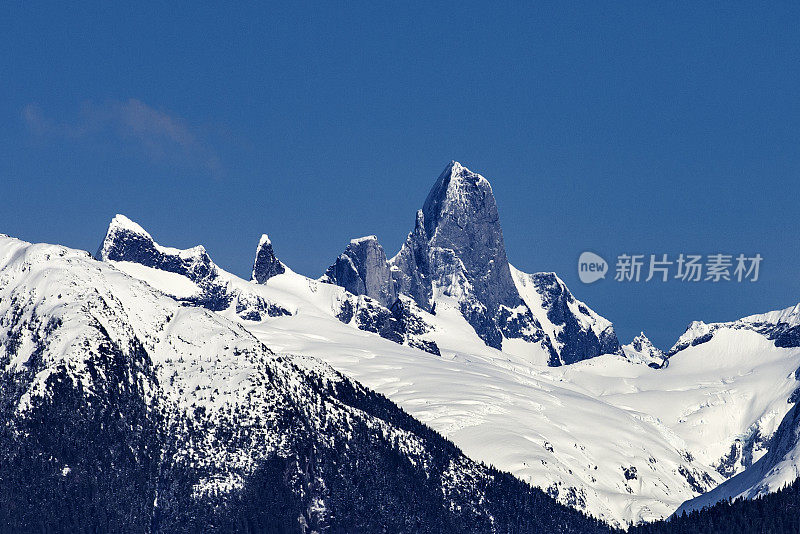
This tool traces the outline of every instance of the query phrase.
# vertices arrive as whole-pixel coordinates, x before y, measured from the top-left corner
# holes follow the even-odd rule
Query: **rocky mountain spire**
[[[664,353],[659,349],[655,347],[649,339],[644,333],[645,332],[640,332],[640,334],[634,338],[630,346],[635,350],[639,352],[646,353],[663,357]]]
[[[375,236],[372,235],[353,240],[349,243],[345,250],[327,270],[322,280],[343,287],[353,294],[369,296],[389,308],[397,298],[397,293],[384,250]]]
[[[528,310],[518,317],[517,310],[526,308],[512,280],[496,204],[489,181],[455,161],[451,161],[438,178],[417,215],[415,227],[408,237],[401,250],[391,261],[399,291],[410,296],[424,309],[433,310],[434,299],[439,295],[454,298],[459,304],[462,314],[486,343],[496,348],[501,348],[503,337],[528,337],[539,340],[544,336]]]
[[[322,277],[322,281],[340,285],[352,293],[372,297],[389,308],[400,294],[409,297],[422,309],[435,314],[437,301],[446,300],[449,306],[455,305],[480,338],[489,346],[502,350],[504,340],[517,339],[537,346],[548,354],[550,365],[563,365],[620,349],[612,324],[575,299],[563,283],[554,274],[528,275],[512,268],[508,261],[496,202],[489,180],[452,160],[439,176],[416,215],[414,228],[408,235],[400,251],[387,262],[383,251],[374,236],[354,240]]]
[[[459,293],[469,291],[481,302],[491,309],[501,305],[515,307],[521,302],[510,273],[498,211],[490,183],[484,177],[469,170],[453,160],[440,175],[423,205],[424,227],[429,240],[437,286],[447,288],[446,291]]]
[[[263,234],[260,239],[255,258],[251,279],[262,284],[272,277],[279,274],[283,274],[286,270],[284,266],[275,256],[271,242],[267,234]]]

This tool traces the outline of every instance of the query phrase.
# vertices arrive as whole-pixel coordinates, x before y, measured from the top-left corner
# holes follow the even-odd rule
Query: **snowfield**
[[[506,475],[465,457],[461,451],[377,394],[348,379],[317,358],[274,353],[244,327],[238,314],[235,322],[202,307],[183,304],[163,293],[171,283],[183,289],[186,282],[128,264],[118,265],[140,275],[154,275],[158,289],[111,264],[96,261],[88,253],[56,245],[32,244],[0,235],[0,347],[3,432],[3,524],[13,531],[73,530],[89,522],[93,531],[187,532],[224,531],[297,531],[399,530],[421,524],[442,531],[538,531],[601,532],[604,528]],[[333,294],[336,286],[324,285]]]
[[[461,315],[456,301],[439,294],[435,315],[422,312],[435,329],[424,337],[437,342],[441,356],[397,344],[337,320],[334,313],[345,292],[341,288],[305,277],[288,270],[262,284],[251,283],[220,270],[227,285],[291,310],[291,314],[257,321],[242,320],[233,305],[218,313],[240,324],[275,351],[312,356],[385,395],[416,417],[452,440],[472,458],[492,464],[550,492],[557,499],[619,526],[669,516],[684,502],[712,489],[765,454],[765,445],[791,407],[787,400],[798,384],[793,373],[800,365],[800,349],[778,348],[762,334],[749,330],[721,328],[708,342],[686,348],[670,356],[668,367],[656,369],[647,364],[657,360],[626,345],[622,354],[608,354],[561,367],[547,367],[548,354],[532,344],[521,344],[506,352],[487,347]],[[148,278],[155,270],[132,268],[130,262],[108,262],[170,294],[163,277]],[[597,315],[592,328],[606,329],[606,321]],[[521,285],[529,274],[512,271]],[[175,280],[175,291],[182,291],[188,283]],[[555,331],[555,327],[542,321],[544,329]]]
[[[796,404],[800,396],[800,305],[727,323],[692,323],[667,353],[657,350],[643,334],[621,348],[611,323],[577,299],[555,273],[524,273],[507,262],[497,208],[488,180],[451,161],[432,188],[400,252],[389,260],[374,236],[353,240],[320,280],[302,276],[278,260],[266,233],[259,242],[251,280],[242,279],[216,266],[202,246],[181,250],[160,245],[140,226],[120,214],[113,219],[95,260],[84,258],[116,281],[108,299],[128,299],[127,291],[155,294],[193,318],[190,324],[220,328],[212,317],[234,326],[273,351],[319,361],[385,396],[416,418],[453,441],[468,457],[510,472],[562,502],[619,527],[667,517],[681,507],[696,508],[730,496],[752,496],[777,489],[798,476],[800,461]],[[192,329],[148,313],[131,317],[129,328],[163,332],[160,344],[182,353],[199,341]],[[159,380],[178,381],[181,390],[214,391],[202,373],[207,363],[190,360],[169,363],[172,374]],[[231,382],[224,387],[251,389],[246,367],[217,369]],[[202,334],[202,343],[228,343],[224,335]],[[62,247],[33,249],[49,254],[78,254]],[[214,414],[216,395],[196,399]],[[222,487],[237,484],[235,475],[220,477]],[[20,245],[7,245],[4,254],[22,254]],[[9,362],[10,369],[25,366],[19,356]],[[15,343],[35,343],[23,334]],[[249,461],[231,458],[233,466]],[[160,299],[152,307],[163,309]]]

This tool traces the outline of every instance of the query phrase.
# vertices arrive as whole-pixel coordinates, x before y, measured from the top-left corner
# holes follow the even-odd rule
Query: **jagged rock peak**
[[[423,222],[432,252],[432,275],[440,287],[453,286],[452,280],[462,278],[465,283],[456,283],[451,292],[468,291],[491,310],[503,305],[513,308],[519,304],[520,300],[511,277],[496,203],[488,180],[453,161],[444,170],[431,190],[423,206]]]
[[[217,274],[217,268],[211,260],[204,247],[200,245],[187,249],[179,249],[168,247],[164,247],[155,242],[151,235],[138,224],[123,215],[118,214],[112,220],[96,256],[99,261],[125,261],[179,274],[186,276],[196,283],[214,278]]]
[[[630,362],[645,364],[652,368],[658,369],[667,367],[669,362],[666,354],[661,350],[654,346],[644,333],[645,332],[641,332],[635,337],[630,344],[624,346],[622,353]]]
[[[540,322],[558,353],[558,361],[552,361],[551,365],[570,364],[585,359],[609,353],[619,353],[620,345],[611,322],[590,309],[586,304],[575,298],[564,282],[553,272],[526,274],[512,267],[512,275],[523,299]]]
[[[432,237],[442,218],[449,217],[453,219],[463,228],[471,218],[483,219],[487,222],[498,223],[499,218],[490,183],[487,179],[480,175],[471,171],[456,161],[451,161],[440,175],[429,193],[423,206],[425,228],[428,236]]]
[[[272,277],[286,272],[286,268],[275,256],[271,241],[266,233],[261,235],[258,246],[255,258],[251,279],[261,284],[264,283]]]
[[[386,307],[391,306],[397,298],[396,284],[392,278],[391,269],[386,257],[384,250],[374,235],[371,235],[351,240],[345,250],[329,268],[320,280],[341,286],[356,295],[366,295],[376,300]]]
[[[140,225],[124,215],[116,214],[110,222],[104,239],[96,255],[96,259],[103,260],[127,261],[122,257],[111,257],[121,255],[120,245],[124,242],[133,240],[140,244],[150,243],[166,252],[185,258],[204,256],[208,254],[203,244],[186,249],[177,249],[158,246],[152,236]]]
[[[631,343],[631,347],[638,352],[645,352],[655,354],[659,354],[663,355],[663,351],[654,346],[647,336],[641,331],[640,334],[634,338]]]
[[[111,221],[109,225],[109,232],[116,230],[127,231],[144,235],[150,237],[150,234],[146,231],[140,225],[129,218],[122,214],[116,214]]]
[[[113,250],[115,240],[119,239],[120,234],[131,234],[140,236],[148,240],[152,241],[152,237],[141,226],[124,215],[120,214],[116,214],[110,222],[104,239],[100,246],[96,255],[96,259],[101,260],[115,259],[109,257]]]
[[[498,349],[502,343],[502,331],[507,330],[507,322],[501,315],[523,304],[511,278],[497,207],[488,180],[452,160],[438,177],[415,220],[415,228],[409,235],[402,249],[391,261],[393,278],[397,282],[398,292],[408,295],[423,309],[433,311],[436,298],[443,296],[454,299],[459,303],[462,313],[478,334],[489,345]]]

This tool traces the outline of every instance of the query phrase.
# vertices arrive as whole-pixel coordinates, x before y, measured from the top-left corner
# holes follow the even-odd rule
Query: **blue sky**
[[[500,4],[373,3],[265,5],[241,7],[83,5],[15,3],[3,6],[0,20],[0,190],[0,231],[32,241],[55,242],[95,251],[111,216],[120,211],[142,224],[163,244],[184,247],[202,243],[223,268],[247,276],[260,233],[269,232],[279,257],[298,272],[318,277],[352,237],[376,233],[390,256],[399,248],[432,183],[449,160],[455,159],[490,179],[497,197],[510,261],[525,271],[556,270],[579,297],[614,322],[624,343],[643,328],[658,345],[669,347],[690,320],[727,320],[800,302],[800,248],[796,234],[800,212],[800,9],[796,3],[774,3],[768,8],[742,3],[671,3],[645,8],[641,2]],[[576,260],[583,250],[593,250],[612,262],[620,253],[760,253],[764,259],[757,283],[619,283],[607,279],[588,286],[578,282]]]

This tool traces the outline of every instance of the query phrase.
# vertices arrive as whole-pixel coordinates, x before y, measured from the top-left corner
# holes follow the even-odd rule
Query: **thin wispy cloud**
[[[50,136],[75,140],[88,140],[111,135],[118,140],[141,151],[146,158],[154,162],[191,164],[202,167],[215,177],[219,177],[221,170],[220,160],[213,148],[184,119],[156,109],[137,99],[130,99],[125,101],[110,101],[103,104],[85,103],[74,120],[61,122],[48,117],[37,104],[28,104],[22,111],[21,116],[29,131],[37,136]]]

